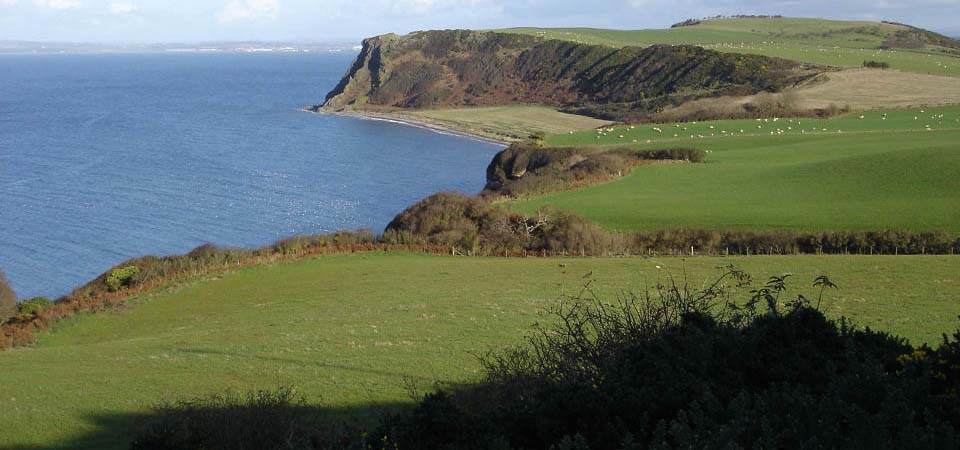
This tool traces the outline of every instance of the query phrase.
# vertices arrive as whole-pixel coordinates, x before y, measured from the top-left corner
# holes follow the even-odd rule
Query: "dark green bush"
[[[647,160],[663,160],[686,161],[694,163],[704,163],[705,155],[702,150],[689,148],[672,148],[668,149],[646,150],[638,152],[638,156],[642,159]]]
[[[35,297],[22,301],[18,306],[18,313],[23,314],[36,314],[53,305],[53,303],[48,297],[38,296],[40,297]]]
[[[692,18],[671,25],[671,28],[677,28],[687,26],[693,26],[701,24],[702,22],[701,20]]]
[[[886,69],[890,68],[890,64],[886,62],[876,61],[871,60],[863,62],[863,67],[867,68]]]

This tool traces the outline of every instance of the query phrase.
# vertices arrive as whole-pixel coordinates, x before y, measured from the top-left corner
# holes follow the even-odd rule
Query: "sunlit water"
[[[385,122],[303,113],[299,108],[320,101],[348,67],[352,54],[157,54],[122,55],[0,56],[0,265],[21,297],[62,294],[126,258],[148,254],[182,253],[204,242],[228,246],[260,246],[286,236],[365,227],[380,231],[393,216],[414,201],[439,190],[477,191],[483,186],[484,167],[499,148],[495,145]]]

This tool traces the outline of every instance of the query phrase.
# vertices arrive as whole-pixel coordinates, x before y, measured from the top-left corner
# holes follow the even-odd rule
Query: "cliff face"
[[[336,88],[327,95],[323,107],[333,109],[370,105],[407,108],[429,108],[500,105],[514,103],[537,103],[616,120],[639,116],[668,104],[711,95],[745,95],[763,91],[776,91],[816,75],[821,69],[778,58],[717,52],[693,46],[663,46],[615,48],[553,40],[544,40],[530,36],[491,32],[452,30],[419,32],[405,36],[387,35],[366,39],[359,56]]]

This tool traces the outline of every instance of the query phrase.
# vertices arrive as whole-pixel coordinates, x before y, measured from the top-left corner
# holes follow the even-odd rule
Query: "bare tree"
[[[517,223],[521,231],[524,231],[528,237],[535,231],[543,227],[549,223],[548,216],[538,211],[538,217],[535,221],[532,219],[528,219],[524,217],[520,217],[517,219]]]

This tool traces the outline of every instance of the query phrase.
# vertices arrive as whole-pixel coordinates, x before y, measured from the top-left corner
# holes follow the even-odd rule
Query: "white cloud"
[[[79,0],[35,0],[34,3],[38,6],[53,9],[59,10],[63,10],[79,8],[82,4]]]
[[[279,6],[279,0],[231,0],[217,13],[217,20],[222,23],[231,22],[241,20],[252,20],[275,19]]]
[[[136,12],[139,8],[135,5],[128,3],[111,3],[108,8],[111,13],[116,14],[128,14],[134,12]]]

